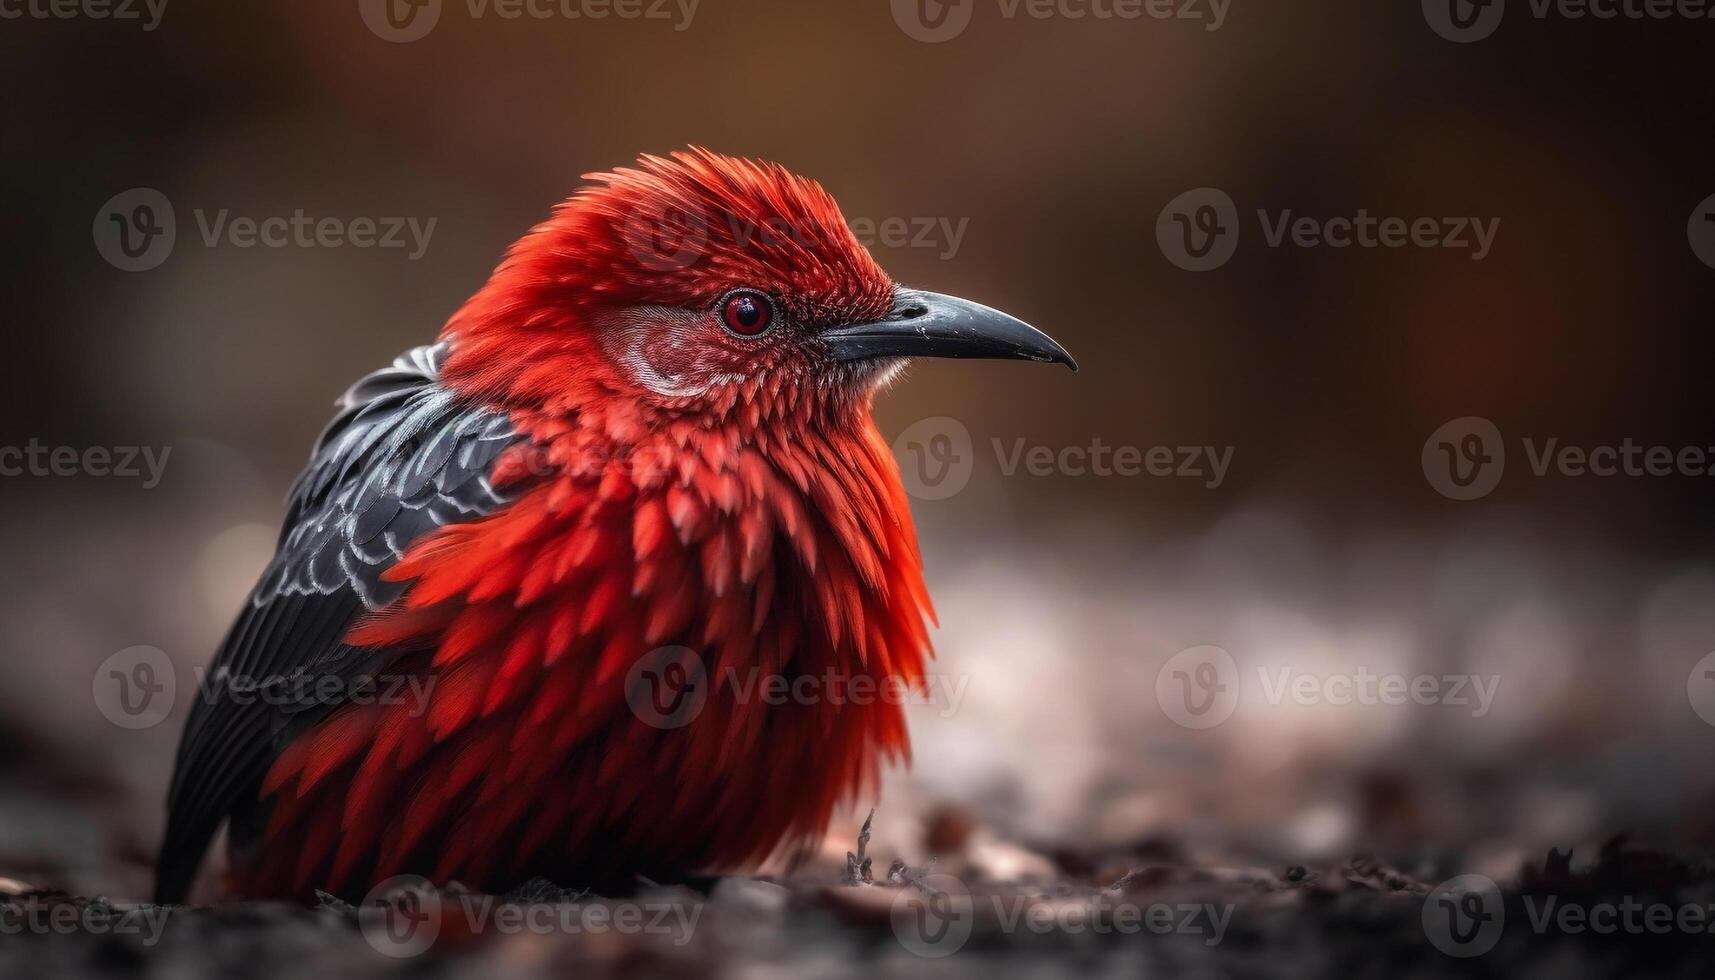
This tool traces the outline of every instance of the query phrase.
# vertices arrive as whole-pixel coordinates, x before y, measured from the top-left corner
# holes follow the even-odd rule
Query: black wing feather
[[[182,902],[213,834],[224,820],[253,800],[266,769],[292,734],[318,719],[334,705],[295,706],[234,699],[225,678],[252,680],[332,675],[347,681],[370,667],[376,652],[349,647],[341,641],[356,616],[394,601],[408,585],[380,579],[417,537],[441,525],[489,514],[507,501],[489,482],[489,471],[501,452],[521,438],[505,414],[472,403],[437,383],[446,344],[407,351],[389,367],[366,376],[348,391],[291,492],[277,552],[216,655],[186,725],[169,794],[168,824],[157,869],[157,902]]]

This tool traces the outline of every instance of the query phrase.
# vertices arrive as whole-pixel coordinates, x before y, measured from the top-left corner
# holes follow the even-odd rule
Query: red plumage
[[[888,449],[869,418],[868,390],[840,391],[772,362],[713,399],[648,397],[602,352],[590,319],[628,304],[680,306],[710,303],[736,281],[778,291],[797,317],[854,320],[886,314],[894,289],[819,187],[776,168],[696,153],[607,176],[525,237],[490,281],[447,325],[454,346],[442,378],[458,391],[505,405],[528,441],[496,464],[497,483],[551,471],[502,512],[426,536],[386,576],[416,583],[401,603],[357,626],[349,639],[358,646],[433,644],[435,654],[417,667],[434,682],[426,717],[412,703],[346,707],[291,744],[272,766],[263,790],[275,801],[263,846],[234,872],[244,894],[350,893],[406,870],[495,888],[542,869],[574,882],[694,868],[738,868],[821,834],[838,803],[873,784],[879,763],[909,752],[900,706],[742,703],[730,680],[779,674],[919,682],[928,646],[923,620],[930,610],[905,496]],[[627,708],[624,669],[653,649],[671,643],[708,651],[713,695],[692,726],[656,729]],[[690,215],[710,256],[684,268],[640,268],[630,232]],[[743,247],[784,227],[769,251]],[[453,806],[474,785],[476,806]]]
[[[920,315],[858,242],[825,190],[776,166],[695,151],[600,175],[517,243],[486,285],[448,321],[438,382],[454,400],[503,415],[516,437],[486,470],[500,507],[428,531],[401,545],[372,588],[404,591],[346,621],[343,643],[429,692],[426,710],[414,700],[341,704],[271,745],[252,794],[214,808],[234,812],[233,889],[248,896],[360,895],[376,882],[406,872],[498,891],[537,875],[587,885],[747,866],[820,837],[838,805],[874,787],[881,764],[909,756],[905,718],[896,698],[766,701],[756,679],[814,677],[823,685],[920,686],[929,649],[926,621],[933,619],[907,500],[892,458],[870,415],[871,394],[898,358],[836,356],[828,330]],[[665,646],[690,648],[706,669],[708,697],[692,724],[665,729],[631,711],[625,685],[642,658]],[[175,782],[175,830],[163,852],[163,893],[171,896],[205,819],[201,773],[213,739],[193,717]],[[765,299],[764,341],[721,327],[722,302],[737,288]],[[241,620],[223,660],[254,660],[238,638],[270,634]]]

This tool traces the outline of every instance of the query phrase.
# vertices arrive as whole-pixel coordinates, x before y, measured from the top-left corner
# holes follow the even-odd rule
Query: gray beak
[[[838,327],[821,333],[836,361],[856,361],[893,357],[932,357],[986,359],[1014,359],[1065,364],[1076,372],[1078,366],[1072,356],[1050,337],[1026,323],[1000,311],[957,297],[924,291],[901,288],[896,291],[894,307],[884,320]]]

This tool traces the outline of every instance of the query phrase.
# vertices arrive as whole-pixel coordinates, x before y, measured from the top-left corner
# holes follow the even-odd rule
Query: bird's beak
[[[894,357],[921,357],[1013,359],[1061,363],[1077,371],[1075,359],[1050,337],[1026,323],[1000,311],[958,297],[902,288],[896,290],[894,305],[886,319],[834,328],[820,334],[836,360],[849,362]]]

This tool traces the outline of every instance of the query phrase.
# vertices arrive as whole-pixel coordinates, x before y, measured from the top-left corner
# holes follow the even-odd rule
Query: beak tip
[[[1030,359],[1041,363],[1065,365],[1072,373],[1079,373],[1080,367],[1075,357],[1061,345],[1044,335],[1042,347]]]

